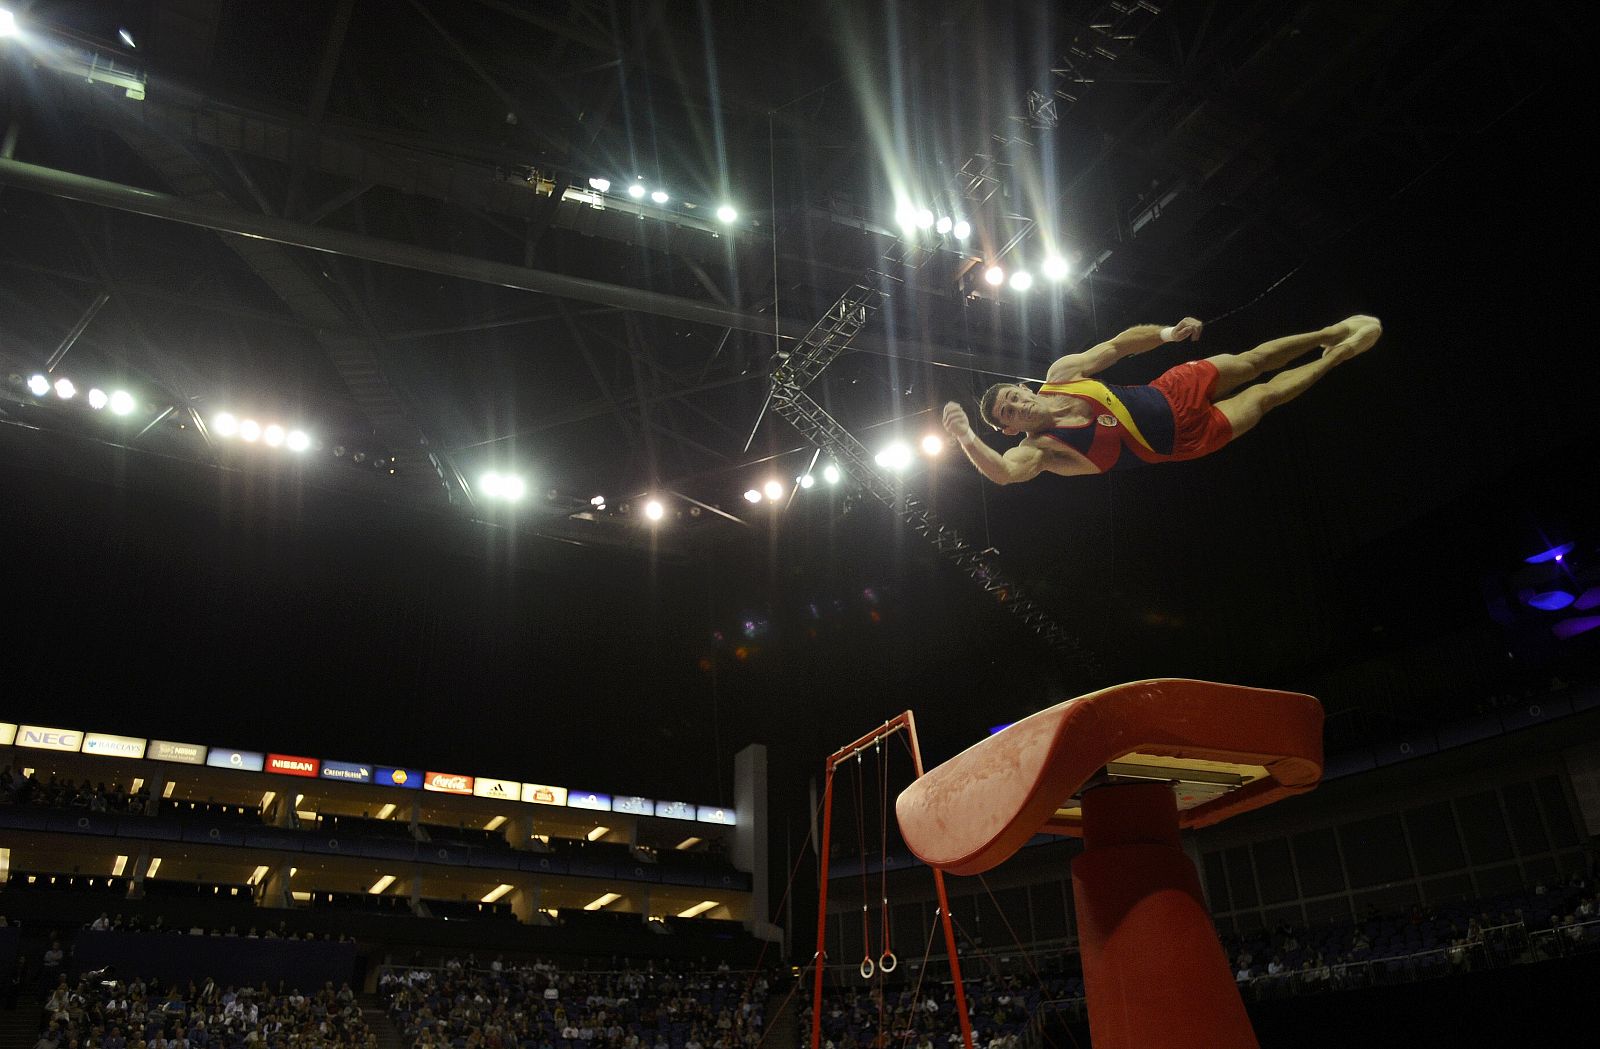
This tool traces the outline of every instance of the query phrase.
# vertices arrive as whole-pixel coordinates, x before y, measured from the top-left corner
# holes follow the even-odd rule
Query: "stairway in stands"
[[[25,992],[18,996],[16,1007],[11,1009],[0,1009],[0,1049],[31,1049],[37,1042],[43,1030],[41,1005],[37,997],[31,993]]]
[[[363,1019],[369,1028],[377,1037],[378,1049],[404,1049],[405,1045],[401,1032],[384,1008],[381,998],[377,993],[360,995],[358,999],[361,1006]],[[0,1045],[0,1049],[7,1049],[5,1045]]]
[[[800,1004],[806,989],[800,988],[793,993],[771,994],[765,1006],[765,1036],[762,1041],[762,1049],[799,1049],[801,1042],[801,1034],[799,1030]]]

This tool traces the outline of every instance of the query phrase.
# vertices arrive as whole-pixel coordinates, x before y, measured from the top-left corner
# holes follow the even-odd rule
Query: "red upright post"
[[[825,941],[826,933],[826,906],[831,832],[832,792],[834,773],[834,762],[831,757],[826,766],[823,806],[824,812],[819,857],[818,933],[814,969],[813,1013],[811,1027],[811,1049],[821,1049],[821,1022],[823,986],[826,963]]]
[[[1176,798],[1170,784],[1153,782],[1109,785],[1089,789],[1082,798],[1084,852],[1071,863],[1092,1042],[1096,1049],[1255,1049],[1258,1044],[1204,901],[1197,872],[1180,847]]]

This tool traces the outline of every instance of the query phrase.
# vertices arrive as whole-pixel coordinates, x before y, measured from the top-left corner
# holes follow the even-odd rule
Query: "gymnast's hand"
[[[942,420],[943,426],[951,436],[959,442],[964,442],[972,438],[973,432],[967,415],[961,405],[953,401],[947,403],[943,409]]]
[[[1186,317],[1172,327],[1173,335],[1172,341],[1177,342],[1188,340],[1198,341],[1201,337],[1203,322],[1193,317]]]

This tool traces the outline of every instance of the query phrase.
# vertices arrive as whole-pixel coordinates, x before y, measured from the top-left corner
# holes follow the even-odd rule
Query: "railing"
[[[1269,1000],[1369,987],[1405,985],[1461,973],[1487,971],[1600,951],[1600,918],[1529,933],[1522,922],[1483,929],[1474,940],[1399,956],[1362,960],[1258,976],[1239,981],[1240,994],[1247,1002]],[[1043,1049],[1047,1044],[1043,1031],[1053,1017],[1062,1016],[1079,1023],[1086,1018],[1086,999],[1080,997],[1042,1001],[1031,1015],[1023,1043],[1024,1049]]]

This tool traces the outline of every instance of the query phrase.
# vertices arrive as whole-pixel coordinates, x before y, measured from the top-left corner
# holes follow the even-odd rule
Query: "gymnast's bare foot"
[[[1355,315],[1328,330],[1333,333],[1342,333],[1337,341],[1324,347],[1322,356],[1336,364],[1341,363],[1365,352],[1375,344],[1382,332],[1381,324],[1377,318],[1366,315]]]

